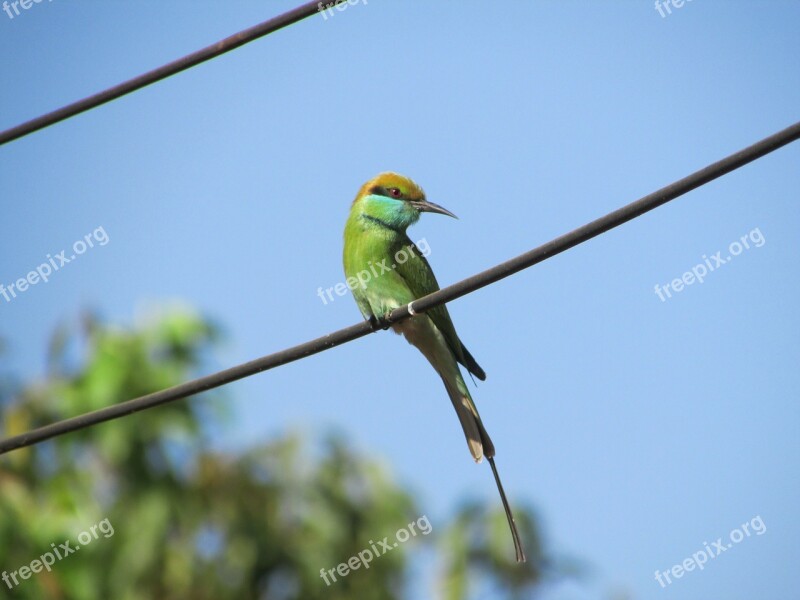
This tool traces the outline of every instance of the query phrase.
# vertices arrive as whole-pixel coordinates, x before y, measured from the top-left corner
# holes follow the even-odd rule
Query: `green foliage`
[[[0,457],[0,570],[17,573],[18,585],[0,583],[1,597],[18,598],[95,600],[214,599],[236,598],[392,600],[402,598],[409,588],[408,555],[435,537],[420,536],[327,586],[319,569],[331,569],[368,547],[368,542],[394,534],[422,515],[412,498],[376,463],[359,456],[335,435],[323,440],[314,457],[300,436],[288,435],[239,453],[222,452],[210,445],[208,426],[224,416],[217,396],[205,394],[74,433]],[[171,313],[132,332],[102,325],[88,316],[78,333],[63,329],[53,337],[47,378],[13,391],[8,384],[0,385],[0,433],[6,436],[181,383],[203,368],[219,336],[215,327],[188,311]],[[518,510],[532,561],[522,567],[513,562],[503,512],[490,512],[472,503],[459,513],[451,527],[443,527],[444,580],[438,586],[447,600],[467,599],[471,584],[468,572],[478,572],[514,595],[541,582],[542,554],[532,515]],[[19,569],[67,541],[81,549],[24,580]]]

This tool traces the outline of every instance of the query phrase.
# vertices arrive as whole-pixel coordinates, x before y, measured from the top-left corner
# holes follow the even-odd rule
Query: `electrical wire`
[[[475,291],[554,256],[658,207],[784,146],[800,138],[800,121],[791,126],[752,145],[602,217],[514,258],[438,291],[396,309],[384,320],[373,322],[365,321],[261,358],[160,391],[41,427],[0,441],[0,454],[35,444],[39,442],[193,395],[304,358],[365,336],[411,316],[410,309],[415,315]]]
[[[0,133],[0,145],[10,142],[135,91],[223,54],[310,16],[319,11],[320,4],[330,4],[311,1],[287,12],[230,36],[216,43],[112,87],[6,130]]]

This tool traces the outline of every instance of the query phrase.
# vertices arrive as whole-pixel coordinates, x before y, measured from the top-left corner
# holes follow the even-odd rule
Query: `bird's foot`
[[[382,328],[386,330],[390,328],[394,323],[391,317],[392,312],[393,311],[389,310],[381,317],[380,322]]]
[[[379,329],[386,330],[391,327],[392,323],[391,319],[389,318],[391,313],[390,312],[385,315],[380,317],[376,317],[375,315],[371,315],[368,320],[374,332]]]

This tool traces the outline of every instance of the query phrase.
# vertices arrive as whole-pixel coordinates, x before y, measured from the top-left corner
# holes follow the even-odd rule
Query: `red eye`
[[[391,188],[388,190],[391,196],[395,198],[399,198],[402,196],[402,192],[397,188]]]

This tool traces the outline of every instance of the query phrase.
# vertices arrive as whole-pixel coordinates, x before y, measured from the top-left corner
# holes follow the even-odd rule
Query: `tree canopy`
[[[467,499],[448,522],[434,528],[412,497],[377,461],[359,455],[339,436],[333,434],[311,441],[291,432],[236,453],[213,447],[215,424],[230,421],[221,391],[173,403],[0,456],[0,560],[2,597],[18,598],[96,600],[205,599],[399,600],[423,586],[426,597],[459,600],[470,598],[476,589],[489,587],[501,598],[526,597],[558,570],[545,553],[533,512],[520,506],[517,513],[530,561],[517,566],[510,550],[504,512]],[[43,380],[12,384],[8,377],[0,382],[0,432],[6,436],[184,382],[207,366],[220,336],[217,326],[187,310],[178,310],[128,330],[85,316],[78,327],[57,330],[48,352],[48,369]],[[430,581],[417,582],[419,557],[433,558],[434,568],[424,568]]]

